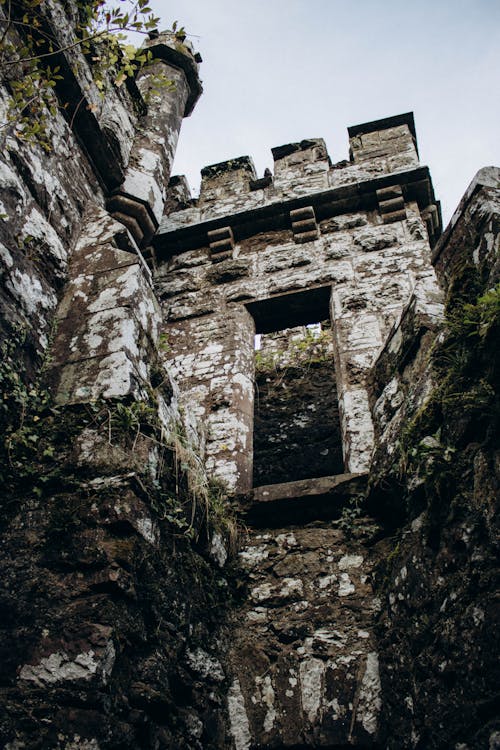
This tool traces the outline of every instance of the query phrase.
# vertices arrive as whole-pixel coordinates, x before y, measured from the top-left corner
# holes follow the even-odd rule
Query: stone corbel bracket
[[[437,206],[433,204],[424,209],[421,214],[424,221],[425,221],[427,230],[429,237],[439,236],[440,223],[440,219],[439,212]]]
[[[231,227],[227,226],[212,230],[207,232],[211,260],[215,263],[232,257],[234,246],[234,236]]]
[[[393,186],[382,188],[376,191],[377,199],[380,213],[384,224],[387,224],[403,220],[407,218],[405,206],[405,202],[402,189],[400,185],[393,185]]]
[[[304,207],[295,209],[290,211],[290,216],[294,241],[297,243],[303,243],[315,240],[319,237],[319,230],[313,206],[306,206]]]
[[[126,227],[138,245],[142,245],[152,237],[158,228],[158,222],[153,215],[148,204],[138,199],[137,197],[123,193],[119,193],[110,197],[107,202],[106,207],[112,216]]]

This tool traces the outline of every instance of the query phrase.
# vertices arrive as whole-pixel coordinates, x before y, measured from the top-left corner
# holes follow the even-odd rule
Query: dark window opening
[[[328,315],[329,290],[318,290],[310,297],[305,293],[267,300],[254,316],[256,324],[254,427],[254,486],[287,482],[343,473],[342,446],[333,356],[333,343]],[[274,308],[278,325],[287,319],[291,321],[290,327],[276,329],[269,314]],[[309,310],[302,302],[313,301]],[[312,317],[319,314],[323,317]]]

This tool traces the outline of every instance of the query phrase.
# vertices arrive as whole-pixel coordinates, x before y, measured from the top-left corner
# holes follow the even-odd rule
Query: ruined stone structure
[[[91,65],[75,46],[57,55],[64,74],[56,93],[69,104],[50,121],[50,151],[5,134],[0,221],[3,422],[2,473],[1,635],[0,739],[8,750],[24,748],[162,748],[255,750],[267,748],[500,748],[494,627],[498,477],[498,387],[500,172],[492,167],[479,171],[444,234],[428,169],[419,162],[414,119],[410,113],[349,127],[350,159],[333,164],[320,138],[273,148],[274,170],[260,179],[247,155],[203,168],[200,199],[192,200],[184,177],[169,177],[182,118],[190,114],[201,92],[197,54],[176,34],[152,34],[153,64],[122,88],[110,87],[100,100]],[[42,8],[45,27],[67,48],[73,38],[76,8],[46,0]],[[176,87],[149,92],[157,71],[165,71]]]
[[[349,129],[353,161],[332,166],[323,141],[315,139],[274,149],[275,177],[258,181],[248,156],[204,169],[200,198],[193,206],[166,216],[154,240],[158,294],[164,306],[171,349],[172,370],[186,397],[199,404],[198,413],[206,421],[208,466],[233,489],[244,493],[252,487],[253,369],[254,335],[328,319],[331,323],[338,397],[342,428],[342,446],[346,473],[365,473],[368,468],[374,442],[365,378],[384,340],[413,292],[434,315],[439,314],[440,295],[430,263],[427,224],[432,239],[439,228],[439,215],[427,169],[419,166],[412,115],[405,115]]]

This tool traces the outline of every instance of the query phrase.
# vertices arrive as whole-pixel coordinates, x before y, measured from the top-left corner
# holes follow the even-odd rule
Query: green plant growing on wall
[[[461,468],[457,458],[466,434],[477,443],[484,443],[494,438],[500,418],[500,401],[498,391],[498,370],[499,358],[496,343],[500,326],[500,283],[478,296],[475,276],[466,268],[459,277],[458,288],[451,291],[447,307],[445,327],[432,349],[430,361],[437,385],[423,406],[410,419],[402,432],[398,445],[399,478],[407,480],[413,490],[417,485],[423,487],[430,503],[449,494],[449,487],[460,486],[459,480]],[[454,424],[453,432],[441,425]]]
[[[351,537],[357,520],[362,516],[362,510],[361,499],[358,495],[350,498],[347,504],[342,509],[339,521],[339,528],[343,531],[347,538]]]
[[[332,339],[330,330],[326,329],[316,332],[307,327],[302,335],[290,338],[284,346],[280,345],[263,350],[256,351],[255,358],[255,365],[256,373],[261,374],[268,372],[276,372],[287,367],[295,367],[307,370],[312,365],[332,359]]]
[[[475,303],[466,302],[454,308],[448,315],[448,328],[452,336],[456,338],[463,337],[478,337],[480,342],[484,342],[492,329],[500,324],[500,283],[478,297]]]
[[[11,335],[0,345],[0,480],[5,488],[17,480],[36,480],[38,469],[35,458],[51,459],[54,453],[54,446],[48,441],[47,426],[55,423],[59,415],[59,409],[53,404],[50,392],[43,386],[43,380],[49,361],[48,356],[43,363],[36,377],[30,378],[20,364],[19,353],[26,345],[27,333],[23,327],[17,326],[12,330]]]
[[[222,483],[208,477],[203,461],[197,450],[192,447],[182,423],[176,423],[173,428],[163,435],[163,443],[173,452],[174,460],[175,484],[175,495],[179,496],[182,480],[185,480],[191,503],[191,514],[187,532],[196,535],[194,528],[195,520],[198,513],[203,524],[224,532],[230,539],[236,536],[236,525],[235,516],[230,510],[227,500],[227,490]]]
[[[181,421],[172,424],[167,429],[159,417],[159,402],[163,383],[156,389],[151,387],[145,399],[136,401],[103,400],[64,409],[56,405],[44,381],[50,361],[47,357],[35,378],[30,378],[19,364],[19,352],[26,344],[26,331],[19,326],[0,346],[0,480],[7,495],[14,501],[18,491],[40,497],[52,482],[59,486],[63,476],[66,483],[72,481],[72,469],[63,465],[67,459],[72,466],[71,452],[73,441],[86,427],[95,432],[116,451],[121,451],[125,460],[132,464],[140,458],[135,456],[140,444],[155,446],[159,458],[154,477],[145,466],[139,466],[142,486],[159,518],[167,521],[173,532],[197,542],[202,531],[217,530],[233,544],[236,537],[236,522],[227,500],[227,489],[220,483],[208,478],[202,458],[190,440]]]
[[[305,376],[314,367],[330,362],[333,369],[333,356],[331,331],[328,327],[317,331],[306,327],[300,334],[285,338],[287,341],[273,340],[273,334],[270,335],[271,341],[264,349],[257,350],[255,354],[255,371],[257,392],[261,389],[264,383],[268,396],[278,396],[286,386],[289,376],[297,373]],[[259,407],[259,398],[257,394],[257,407]]]
[[[158,464],[155,477],[145,480],[151,504],[161,519],[168,521],[176,532],[184,535],[193,540],[197,540],[202,529],[218,530],[227,538],[234,541],[236,534],[236,522],[227,500],[227,491],[223,484],[208,477],[203,460],[189,438],[183,423],[179,420],[166,428],[159,418],[159,407],[160,389],[151,388],[146,400],[128,402],[97,402],[92,405],[90,418],[92,427],[105,436],[109,444],[121,450],[132,459],[140,439],[156,446],[158,453]]]
[[[122,86],[127,79],[136,75],[138,71],[152,62],[151,52],[128,43],[128,34],[132,32],[146,34],[157,27],[159,20],[148,5],[148,0],[119,0],[117,6],[103,0],[79,0],[76,4],[79,16],[74,28],[73,38],[63,46],[55,41],[44,17],[44,0],[0,0],[0,69],[2,73],[2,82],[8,89],[10,97],[4,119],[0,124],[0,135],[10,133],[19,140],[38,144],[47,151],[51,151],[48,133],[50,122],[59,109],[64,110],[67,104],[58,97],[58,86],[64,79],[57,61],[59,55],[78,47],[91,65],[94,83],[103,98],[109,85]],[[153,92],[174,84],[162,74],[157,74],[153,83]],[[185,38],[183,28],[179,37]],[[173,30],[176,39],[180,32]],[[88,104],[91,109],[96,105]]]

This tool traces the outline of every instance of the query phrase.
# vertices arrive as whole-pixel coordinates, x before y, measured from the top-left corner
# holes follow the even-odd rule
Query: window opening
[[[254,486],[258,486],[338,474],[343,472],[341,436],[333,356],[333,343],[329,319],[256,335],[254,417]]]

